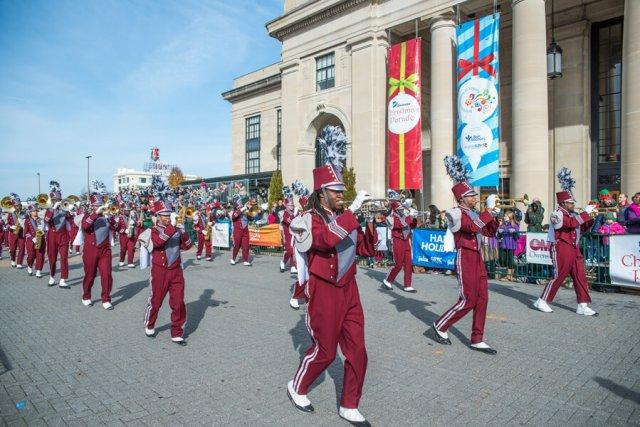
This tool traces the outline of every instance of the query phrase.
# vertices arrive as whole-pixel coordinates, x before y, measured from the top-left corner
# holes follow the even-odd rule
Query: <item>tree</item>
[[[353,167],[350,168],[345,168],[343,171],[343,182],[345,185],[346,189],[344,193],[344,201],[353,201],[356,196],[356,175]]]
[[[174,189],[180,186],[181,183],[185,180],[182,172],[180,168],[178,167],[174,167],[171,171],[168,180],[168,184],[171,189]]]
[[[268,197],[269,209],[271,209],[275,202],[280,199],[284,197],[282,190],[283,184],[282,174],[281,170],[275,170],[271,178],[268,193]]]

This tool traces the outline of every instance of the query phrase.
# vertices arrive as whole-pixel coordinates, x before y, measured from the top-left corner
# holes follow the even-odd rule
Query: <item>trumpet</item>
[[[516,209],[516,204],[520,203],[527,207],[531,204],[530,200],[526,192],[521,198],[517,198],[503,199],[498,198],[496,202],[496,208],[501,209]],[[485,203],[483,200],[483,204]]]
[[[365,201],[362,205],[356,212],[361,214],[366,217],[373,216],[378,213],[387,214],[389,211],[389,199],[384,198],[382,199],[372,199]],[[342,206],[348,206],[354,201],[344,201]]]
[[[113,204],[109,206],[108,211],[109,215],[114,216],[119,214],[119,207],[115,204]]]
[[[605,215],[608,213],[617,213],[618,211],[618,207],[598,207],[590,213],[590,217],[593,218],[597,217],[599,215]],[[577,213],[581,213],[585,210],[581,208],[574,209]]]
[[[76,208],[76,201],[77,203],[80,199],[76,196],[70,196],[61,201],[60,208],[61,209],[65,211],[70,211]]]
[[[37,196],[36,201],[36,202],[38,209],[46,209],[51,207],[51,200],[49,195],[45,193],[42,193]]]

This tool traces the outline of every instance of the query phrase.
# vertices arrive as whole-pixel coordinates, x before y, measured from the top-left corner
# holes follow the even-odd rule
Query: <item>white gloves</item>
[[[243,213],[247,211],[248,209],[249,208],[245,205],[241,208],[241,212],[243,212]]]
[[[416,217],[418,213],[416,209],[412,208],[409,211],[409,215],[415,218]]]
[[[99,207],[95,210],[96,215],[97,214],[101,214],[105,211],[105,207],[104,205]]]
[[[16,228],[16,226],[15,225],[11,225],[9,228],[12,230],[15,230]]]
[[[588,204],[584,209],[585,212],[590,215],[595,209],[596,211],[597,206],[592,204]]]
[[[57,202],[53,205],[53,209],[58,209],[61,203],[59,200],[58,202]]]
[[[33,237],[35,238],[32,238],[32,242],[35,243],[37,243],[37,238]]]
[[[492,194],[488,196],[485,201],[485,205],[487,209],[492,210],[494,209],[497,203],[498,197],[498,195],[494,194]]]
[[[353,213],[361,208],[363,203],[368,200],[371,200],[371,197],[368,192],[364,190],[359,190],[355,198],[349,207],[349,208]]]
[[[129,226],[135,225],[135,221],[131,219],[130,219],[128,223]]]
[[[177,220],[178,214],[174,212],[172,212],[170,216],[170,222],[172,226],[176,226],[177,224]]]
[[[413,200],[410,198],[404,199],[403,206],[409,209],[412,205],[413,204]]]
[[[207,221],[207,226],[212,227],[213,226],[213,222],[209,221],[208,223]]]

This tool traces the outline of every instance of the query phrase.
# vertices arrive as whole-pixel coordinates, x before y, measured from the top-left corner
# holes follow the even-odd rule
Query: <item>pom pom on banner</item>
[[[328,125],[323,128],[320,135],[317,140],[321,150],[325,163],[333,165],[336,170],[341,173],[346,161],[347,149],[347,140],[346,135],[340,126],[336,126]]]
[[[469,173],[458,156],[455,155],[451,156],[445,156],[444,161],[445,168],[447,173],[454,183],[466,182],[469,178]]]
[[[571,172],[567,167],[562,167],[557,174],[558,181],[562,190],[571,193],[575,186],[576,180],[571,176]]]

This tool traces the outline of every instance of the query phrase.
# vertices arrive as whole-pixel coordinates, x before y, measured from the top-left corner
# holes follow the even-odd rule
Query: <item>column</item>
[[[434,204],[440,209],[447,209],[453,206],[454,201],[450,190],[452,183],[445,171],[443,160],[446,155],[452,155],[455,151],[455,85],[455,79],[454,58],[456,42],[455,22],[448,16],[442,16],[434,19],[431,25],[431,99],[430,103],[431,125],[431,162],[429,174],[431,197],[429,204]]]
[[[622,116],[621,149],[621,177],[622,191],[630,196],[640,191],[640,81],[637,76],[640,72],[640,25],[640,3],[636,0],[626,0],[624,11],[623,39],[622,74]]]
[[[512,67],[513,82],[512,105],[512,165],[511,196],[518,197],[525,193],[532,197],[539,197],[548,213],[552,210],[555,171],[550,163],[550,148],[548,132],[548,107],[546,61],[546,25],[544,0],[513,0],[513,38]]]

